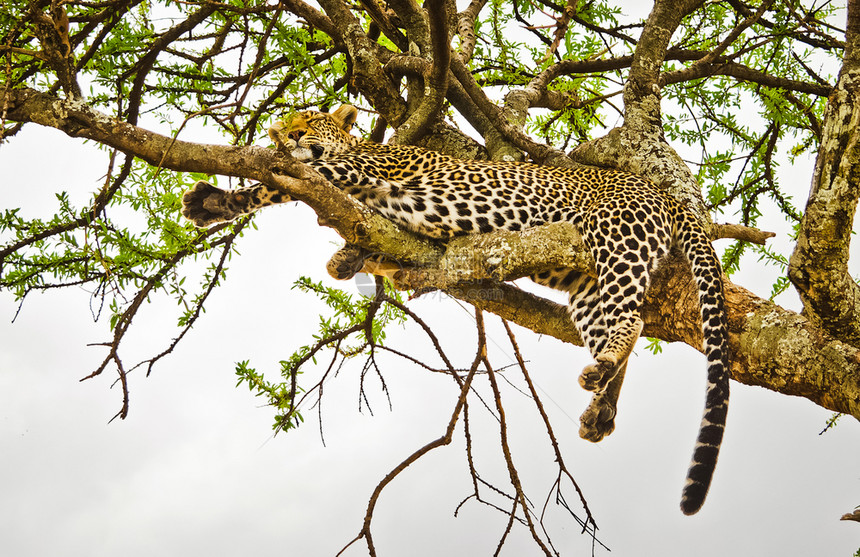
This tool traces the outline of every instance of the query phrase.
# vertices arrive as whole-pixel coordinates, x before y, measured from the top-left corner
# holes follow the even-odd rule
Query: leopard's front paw
[[[232,220],[235,216],[228,211],[226,207],[227,192],[204,181],[198,181],[191,190],[185,192],[182,199],[182,215],[199,227],[205,227],[214,223]]]
[[[579,378],[579,382],[583,389],[589,391],[598,393],[603,392],[610,381],[614,378],[617,373],[617,366],[615,360],[601,356],[597,357],[595,363],[585,367]]]
[[[330,276],[338,280],[346,280],[351,278],[361,271],[365,260],[368,256],[368,252],[362,248],[351,244],[347,244],[336,252],[330,259],[327,265],[327,270]]]
[[[580,438],[596,443],[612,433],[615,427],[614,419],[617,411],[614,403],[602,394],[597,394],[592,397],[591,402],[580,418],[581,425],[579,431]]]

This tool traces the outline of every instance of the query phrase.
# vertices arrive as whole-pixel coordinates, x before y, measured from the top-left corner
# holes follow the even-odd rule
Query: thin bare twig
[[[535,542],[547,556],[551,557],[555,551],[550,551],[551,541],[547,538],[550,548],[546,545],[539,535],[532,519],[532,513],[520,480],[518,471],[514,463],[507,437],[507,427],[505,415],[501,400],[501,394],[495,377],[495,373],[485,355],[483,361],[486,368],[500,420],[500,440],[511,483],[516,491],[516,495],[514,505],[511,511],[511,516],[515,514],[517,504],[521,508],[529,530]],[[508,531],[506,530],[497,550],[496,555],[501,548]]]
[[[459,396],[444,434],[439,438],[428,443],[411,454],[381,480],[374,490],[370,498],[363,525],[358,535],[343,548],[337,555],[342,555],[352,544],[361,539],[365,539],[371,557],[376,557],[376,550],[372,540],[371,524],[375,507],[381,493],[390,482],[405,469],[424,455],[436,448],[450,444],[460,414],[466,403],[466,399],[476,372],[481,362],[486,356],[486,340],[480,311],[476,310],[478,326],[478,346],[477,353],[466,378],[461,387]]]
[[[517,361],[529,389],[530,394],[543,420],[554,451],[559,470],[558,476],[548,494],[541,516],[542,525],[544,516],[551,493],[555,490],[557,497],[561,497],[561,482],[562,476],[566,476],[574,487],[579,497],[586,514],[585,520],[580,518],[567,507],[573,517],[583,528],[583,532],[588,532],[596,541],[596,532],[598,528],[594,517],[589,508],[583,492],[569,471],[565,463],[557,440],[554,434],[550,421],[527,370],[525,363],[520,351],[514,334],[507,321],[501,320],[507,333]]]

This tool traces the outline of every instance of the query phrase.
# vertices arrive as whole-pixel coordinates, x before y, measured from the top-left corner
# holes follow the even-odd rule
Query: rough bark
[[[383,70],[383,63],[378,57],[376,44],[368,38],[361,25],[346,4],[338,0],[322,0],[320,4],[338,30],[337,34],[344,39],[352,64],[352,79],[356,85],[371,101],[388,123],[395,127],[399,126],[407,116],[405,104],[392,82]]]
[[[860,288],[848,272],[849,249],[860,188],[860,2],[853,0],[849,2],[845,56],[837,84],[829,98],[824,120],[822,140],[812,180],[812,187],[798,234],[797,244],[790,261],[789,276],[801,297],[805,310],[805,315],[837,338],[856,346],[860,345]]]
[[[418,106],[402,125],[398,127],[391,142],[402,144],[415,144],[425,135],[431,123],[439,117],[447,93],[450,56],[448,21],[444,0],[428,0],[425,4],[429,17],[429,45],[432,49],[432,65],[430,70],[423,75],[424,93]],[[402,2],[409,8],[402,11],[413,15],[412,19],[420,21],[412,26],[421,29],[422,39],[426,27],[424,19],[417,7],[407,2]]]
[[[645,176],[689,208],[706,228],[710,227],[710,220],[701,195],[700,186],[685,163],[666,141],[663,132],[660,99],[660,68],[667,54],[670,38],[684,17],[701,5],[701,1],[695,0],[679,3],[663,0],[657,0],[647,20],[632,60],[629,77],[624,89],[625,112],[623,125],[610,131],[607,135],[576,147],[569,155],[577,162],[590,165],[619,168]]]
[[[551,225],[520,233],[505,232],[457,238],[447,249],[398,228],[318,177],[312,170],[269,149],[195,144],[162,136],[101,114],[77,100],[64,100],[30,90],[11,92],[9,118],[54,127],[74,137],[90,138],[156,165],[184,172],[210,172],[263,181],[308,204],[347,241],[401,260],[421,263],[421,270],[407,270],[400,276],[401,284],[418,290],[439,289],[533,330],[569,342],[580,343],[563,307],[503,283],[541,269],[563,265],[592,273],[593,265],[575,230],[565,225]],[[733,284],[728,286],[728,303],[734,378],[744,383],[759,385],[781,393],[803,396],[824,407],[860,417],[860,358],[857,348],[836,340],[804,317],[782,309]],[[697,304],[688,267],[678,262],[661,266],[643,309],[647,335],[700,347],[701,337]]]

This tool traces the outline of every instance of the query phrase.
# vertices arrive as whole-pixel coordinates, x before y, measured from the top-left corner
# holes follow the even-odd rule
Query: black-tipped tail
[[[681,500],[681,509],[687,516],[696,513],[703,505],[713,476],[726,423],[729,395],[729,369],[728,330],[721,270],[718,258],[705,233],[694,223],[687,223],[686,233],[680,235],[680,245],[689,259],[698,290],[704,340],[703,347],[708,363],[708,387],[704,413],[698,437]]]
[[[681,500],[681,509],[684,514],[691,515],[699,511],[704,503],[715,470],[726,419],[728,396],[728,384],[726,380],[724,389],[721,380],[713,383],[709,382],[708,403],[713,402],[713,405],[708,404],[703,419]]]

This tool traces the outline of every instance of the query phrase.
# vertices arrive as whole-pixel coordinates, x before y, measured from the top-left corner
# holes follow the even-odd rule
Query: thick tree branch
[[[427,12],[430,25],[430,39],[433,56],[433,61],[430,71],[423,76],[425,88],[424,96],[419,106],[397,130],[391,143],[408,144],[414,144],[423,137],[434,120],[438,118],[447,94],[450,57],[449,36],[445,0],[427,0],[424,4]]]
[[[407,39],[416,44],[420,52],[425,53],[434,49],[431,36],[433,23],[428,21],[428,17],[434,17],[432,13],[427,14],[415,0],[389,0],[387,3],[402,23],[407,32]],[[443,12],[436,12],[444,15],[444,2],[441,2],[438,7]],[[425,3],[423,7],[427,10],[435,10],[438,6],[430,7]],[[409,50],[409,45],[401,49],[404,53]],[[436,25],[438,30],[438,21]]]
[[[860,190],[860,90],[860,2],[853,0],[849,2],[845,57],[837,85],[829,99],[825,114],[821,145],[814,170],[812,189],[801,224],[795,249],[790,261],[789,276],[800,294],[808,317],[838,338],[855,345],[860,345],[860,288],[848,272],[849,248]]]
[[[576,342],[577,337],[563,307],[500,282],[545,268],[564,266],[591,273],[592,265],[576,232],[568,225],[554,224],[521,233],[500,232],[454,239],[447,249],[402,230],[327,183],[306,166],[286,158],[271,149],[194,144],[159,135],[101,114],[79,101],[59,99],[27,89],[10,94],[10,119],[54,127],[74,137],[85,137],[116,148],[153,164],[179,171],[229,175],[255,179],[283,189],[292,196],[307,203],[348,241],[372,250],[386,253],[400,260],[432,265],[438,268],[406,269],[398,279],[406,286],[420,290],[440,289],[542,334],[548,334],[568,342]],[[743,382],[806,397],[823,406],[860,417],[860,363],[857,348],[835,340],[812,323],[730,284],[728,302],[734,377]],[[681,264],[666,263],[656,275],[643,312],[647,335],[700,347],[701,336],[695,291],[689,270]],[[845,371],[834,375],[833,368]]]
[[[686,0],[679,2],[671,0],[656,0],[636,47],[625,92],[624,102],[628,112],[625,121],[630,120],[632,114],[637,119],[641,117],[655,125],[659,125],[659,75],[671,37],[683,18],[701,5],[704,0]],[[647,99],[651,100],[647,103],[643,102]]]
[[[458,14],[457,21],[457,33],[460,37],[460,43],[458,53],[461,59],[466,63],[472,58],[477,38],[475,26],[478,16],[481,10],[486,3],[486,0],[472,0],[469,5],[463,11]]]
[[[576,228],[568,223],[554,223],[520,232],[513,232],[501,230],[479,235],[470,235],[450,239],[443,252],[432,252],[421,258],[413,256],[407,260],[410,266],[403,269],[395,276],[395,282],[401,282],[405,288],[420,290],[429,288],[447,290],[470,287],[476,282],[488,280],[506,281],[527,276],[549,268],[562,267],[574,268],[596,276],[593,260]]]
[[[394,127],[400,126],[406,117],[406,106],[398,91],[383,70],[383,62],[377,57],[377,45],[369,39],[349,7],[340,0],[321,0],[320,4],[337,29],[337,34],[342,37],[348,51],[352,64],[352,78],[357,88],[368,97],[372,105],[378,108],[387,122]]]

